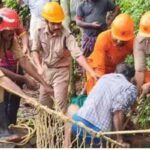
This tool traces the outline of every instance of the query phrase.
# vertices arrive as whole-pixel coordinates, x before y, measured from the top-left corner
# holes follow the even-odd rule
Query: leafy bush
[[[150,101],[149,103],[150,99],[150,95],[149,95],[144,98],[143,99],[138,108],[138,110],[137,123],[144,128],[150,128]]]
[[[23,24],[25,24],[26,18],[29,14],[29,10],[27,6],[22,6],[17,4],[16,0],[5,0],[3,1],[5,6],[16,10],[20,16],[20,17],[23,22]]]
[[[136,32],[138,31],[139,20],[140,20],[142,13],[143,15],[146,11],[150,10],[150,0],[115,0],[116,3],[120,6],[121,10],[121,12],[123,12],[131,15],[133,18],[134,19]]]

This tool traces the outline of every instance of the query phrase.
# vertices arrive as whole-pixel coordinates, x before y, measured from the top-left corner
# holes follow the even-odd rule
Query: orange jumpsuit
[[[132,53],[133,49],[133,39],[129,40],[124,46],[120,47],[116,46],[113,41],[112,39],[111,30],[108,30],[98,35],[95,45],[94,50],[91,55],[87,58],[89,64],[95,71],[99,76],[101,76],[105,74],[114,72],[117,64],[123,62],[127,55]],[[95,84],[95,80],[87,73],[87,83],[86,87],[87,93],[88,94]]]

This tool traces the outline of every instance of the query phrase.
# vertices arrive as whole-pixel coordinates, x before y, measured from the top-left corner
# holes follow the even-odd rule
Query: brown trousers
[[[69,81],[70,72],[69,74],[70,69],[69,67],[57,68],[48,68],[44,66],[44,78],[47,83],[51,86],[51,92],[50,94],[46,93],[46,92],[42,85],[40,87],[40,100],[41,104],[48,106],[50,108],[54,107],[53,106],[54,103],[55,105],[59,111],[61,111],[65,112],[67,108],[67,97]],[[50,99],[52,98],[49,96],[51,96],[55,99]]]

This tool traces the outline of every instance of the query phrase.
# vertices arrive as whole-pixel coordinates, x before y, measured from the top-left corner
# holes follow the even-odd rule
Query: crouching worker
[[[137,95],[137,91],[136,86],[135,86],[131,83],[130,82],[135,73],[133,68],[132,68],[125,64],[121,64],[117,66],[116,71],[117,72],[105,75],[99,79],[94,87],[89,94],[83,106],[80,108],[76,105],[70,105],[67,112],[67,116],[71,118],[75,121],[77,122],[81,122],[87,127],[92,129],[96,132],[102,131],[111,131],[113,127],[116,131],[121,130],[123,130],[123,126],[125,117],[125,114],[129,108],[133,105],[136,99]],[[74,124],[71,127],[71,124],[66,124],[65,127],[65,137],[64,146],[67,147],[70,145],[71,141],[71,133],[76,135],[78,131],[80,131],[79,136],[81,138],[83,137],[84,129],[79,128],[78,126]],[[117,140],[120,144],[121,142],[124,147],[129,147],[129,144],[124,142],[122,135],[117,135]],[[91,141],[91,136],[88,134],[86,134],[86,141],[89,142]],[[98,142],[98,138],[94,138],[94,142]]]

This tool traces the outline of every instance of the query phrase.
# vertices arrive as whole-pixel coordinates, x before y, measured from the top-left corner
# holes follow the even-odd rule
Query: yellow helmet
[[[142,16],[140,20],[139,33],[141,35],[150,37],[150,11],[147,12]]]
[[[117,16],[112,23],[111,29],[113,37],[115,37],[115,38],[123,41],[127,41],[133,38],[134,36],[134,23],[132,17],[127,14],[121,14]]]
[[[47,2],[44,6],[42,12],[42,17],[49,21],[49,22],[60,23],[64,20],[64,12],[62,8],[59,4],[60,3],[54,2]]]

